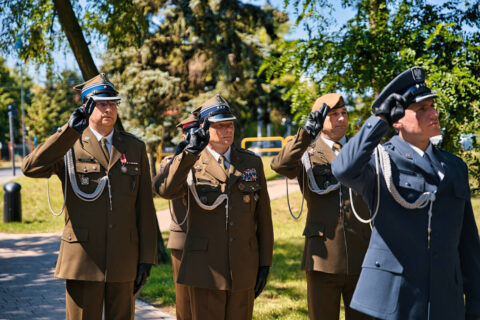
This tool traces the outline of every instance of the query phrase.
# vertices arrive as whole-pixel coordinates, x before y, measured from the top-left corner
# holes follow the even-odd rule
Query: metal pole
[[[14,119],[13,111],[9,111],[8,113],[9,115],[10,133],[11,150],[12,160],[12,164],[13,176],[15,176],[15,162],[14,143],[14,130],[13,117]]]
[[[21,81],[21,103],[22,123],[22,156],[24,159],[26,155],[25,148],[25,124],[24,105],[24,96],[23,77],[23,64],[21,61],[20,65]]]

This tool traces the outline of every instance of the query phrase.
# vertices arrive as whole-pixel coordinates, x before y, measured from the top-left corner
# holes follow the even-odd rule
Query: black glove
[[[480,320],[480,316],[473,315],[469,314],[466,314],[465,319],[466,320]]]
[[[208,144],[210,136],[209,135],[209,129],[210,123],[208,119],[208,118],[204,120],[204,123],[202,127],[190,135],[190,140],[185,148],[186,151],[192,154],[198,155]]]
[[[137,273],[136,278],[134,282],[134,287],[133,294],[135,295],[142,289],[146,282],[150,274],[150,271],[152,266],[153,265],[149,264],[140,263],[137,267]]]
[[[396,93],[392,93],[387,97],[383,103],[374,110],[376,115],[384,115],[390,125],[390,126],[394,123],[403,118],[407,105],[407,100],[403,96]]]
[[[319,132],[323,129],[323,125],[330,108],[327,104],[324,103],[319,111],[311,112],[308,116],[305,123],[304,128],[305,131],[309,134],[312,139],[315,139]]]
[[[95,107],[96,103],[94,99],[91,96],[87,101],[85,105],[75,109],[72,113],[68,123],[69,126],[77,131],[77,132],[82,133],[89,125],[89,118],[93,111]]]
[[[188,145],[189,141],[188,140],[188,136],[187,139],[183,140],[177,145],[174,155],[174,157],[182,152],[187,145]]]
[[[255,297],[256,298],[260,295],[264,288],[266,284],[268,275],[269,273],[269,266],[260,266],[258,270],[256,282],[254,289]]]

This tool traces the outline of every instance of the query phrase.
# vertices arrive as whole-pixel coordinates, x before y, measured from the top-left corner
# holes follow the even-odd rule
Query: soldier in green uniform
[[[152,196],[150,170],[144,143],[132,135],[113,129],[117,116],[117,104],[120,99],[112,84],[102,73],[86,82],[73,87],[81,92],[83,105],[73,111],[69,121],[44,143],[40,145],[24,159],[22,170],[25,175],[34,178],[48,178],[54,173],[60,178],[65,195],[65,222],[55,274],[56,277],[66,279],[66,319],[102,319],[102,308],[106,319],[134,319],[135,295],[147,280],[151,266],[157,262],[157,248],[156,219]]]
[[[190,297],[188,287],[182,284],[177,282],[178,273],[183,253],[187,227],[186,222],[186,200],[179,198],[171,201],[174,212],[170,211],[172,220],[170,224],[170,233],[167,246],[171,251],[173,278],[175,282],[176,304],[176,315],[177,319],[182,320],[192,319],[190,304]],[[182,130],[182,142],[177,146],[176,154],[182,153],[183,149],[188,143],[191,133],[199,127],[198,121],[194,115],[190,115],[176,126]],[[166,170],[168,163],[174,158],[171,156],[164,158],[161,163],[158,175],[153,180],[153,184],[154,190],[157,190],[159,185],[162,183],[168,174]]]
[[[189,143],[182,152],[169,163],[165,180],[156,187],[158,194],[169,199],[183,199],[187,205],[187,234],[177,282],[189,286],[193,319],[230,319],[246,320],[252,318],[254,299],[264,288],[272,261],[273,247],[273,231],[269,198],[261,159],[250,152],[233,146],[234,132],[234,117],[228,104],[221,96],[217,95],[207,101],[194,111],[203,127],[191,135]]]
[[[317,99],[307,120],[304,128],[299,129],[295,139],[291,140],[273,160],[271,166],[273,170],[291,179],[297,178],[308,206],[308,213],[304,232],[305,244],[301,268],[306,271],[308,306],[310,319],[339,320],[340,299],[343,295],[346,320],[365,319],[366,316],[350,308],[349,304],[360,274],[362,261],[368,246],[370,235],[370,226],[357,220],[354,215],[348,188],[340,184],[332,174],[331,163],[347,140],[345,136],[348,126],[348,116],[343,97],[336,93],[329,93]],[[368,208],[359,195],[353,194],[354,207],[363,218],[369,217]]]

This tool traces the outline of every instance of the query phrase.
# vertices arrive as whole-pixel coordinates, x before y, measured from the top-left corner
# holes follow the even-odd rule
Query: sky
[[[69,49],[69,52],[62,52],[54,53],[54,60],[56,64],[54,70],[59,73],[67,68],[72,69],[79,74],[81,74],[76,61],[72,52]],[[45,66],[40,66],[39,68],[30,62],[28,65],[24,65],[24,73],[28,74],[33,79],[35,83],[44,83],[46,78]],[[345,21],[353,17],[354,13],[352,10],[345,10],[338,6],[333,15],[338,21]],[[299,39],[308,37],[306,33],[301,26],[296,27],[292,25],[292,29],[290,33],[286,35],[286,39]],[[92,55],[97,66],[101,66],[103,64],[101,56],[105,51],[105,46],[100,45],[100,46],[91,47]],[[12,68],[19,67],[19,60],[16,54],[13,54],[7,57],[7,65]],[[287,9],[287,13],[291,22],[293,24],[296,19],[294,7],[290,6]],[[278,9],[283,9],[283,0],[270,0],[271,5]],[[244,2],[256,5],[263,6],[268,1],[264,0],[244,0]]]

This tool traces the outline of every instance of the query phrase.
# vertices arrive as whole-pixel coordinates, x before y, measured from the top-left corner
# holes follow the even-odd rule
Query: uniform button
[[[375,265],[378,269],[380,267],[380,263],[377,261],[376,260]]]
[[[344,227],[348,227],[348,223],[346,222],[344,222]]]
[[[367,123],[367,128],[371,128],[372,127],[371,123]]]
[[[68,236],[68,240],[72,240],[72,237],[70,236]]]
[[[232,205],[229,205],[229,209],[231,210],[232,209]]]
[[[113,224],[109,224],[108,226],[109,228],[113,228]]]
[[[346,205],[344,206],[343,207],[344,210],[348,210],[348,206]]]
[[[230,239],[230,242],[232,242],[234,241],[234,237],[230,237],[229,241]]]
[[[410,187],[412,185],[408,182],[406,182],[406,186]]]
[[[235,225],[234,224],[234,221],[230,221],[229,224],[231,226]]]

